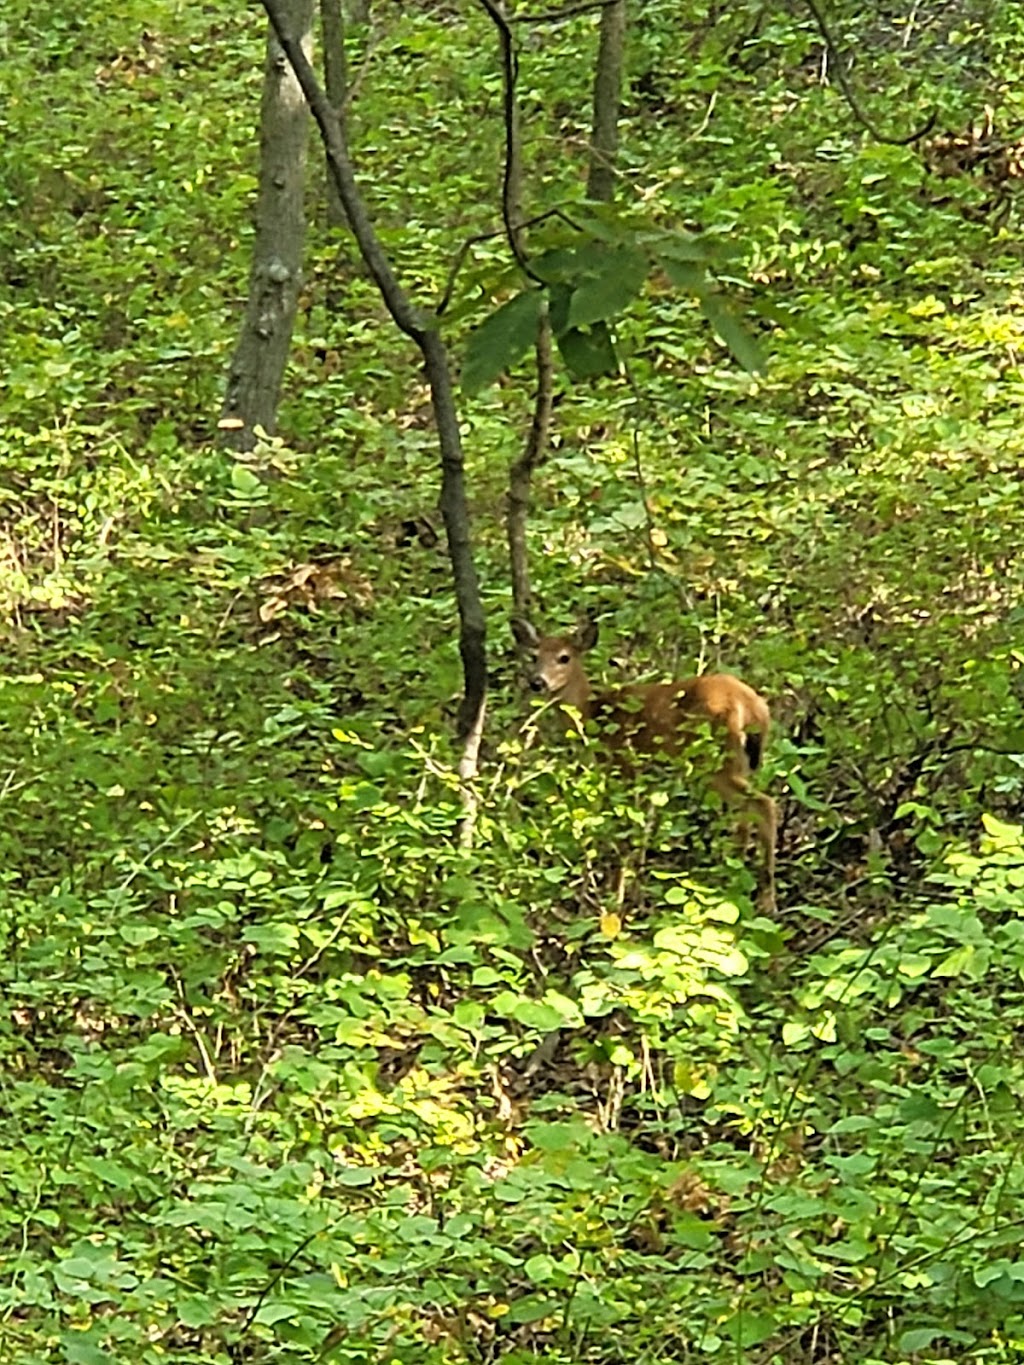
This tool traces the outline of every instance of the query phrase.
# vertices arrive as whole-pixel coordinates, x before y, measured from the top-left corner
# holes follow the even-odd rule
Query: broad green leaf
[[[684,1211],[674,1214],[672,1221],[672,1239],[681,1246],[696,1250],[705,1250],[710,1246],[715,1238],[713,1226],[694,1213]]]
[[[560,1028],[565,1022],[561,1011],[550,1005],[535,1001],[522,1000],[512,1013],[512,1017],[527,1027],[545,1033]]]
[[[538,1321],[556,1311],[559,1305],[558,1301],[544,1297],[529,1295],[513,1302],[504,1320],[510,1323],[519,1323],[526,1324]]]
[[[375,1168],[354,1166],[341,1167],[334,1173],[334,1177],[340,1184],[350,1187],[360,1187],[372,1184],[376,1173]]]
[[[925,1350],[937,1339],[946,1337],[946,1333],[941,1326],[930,1327],[908,1330],[901,1333],[898,1344],[900,1352],[911,1354]]]
[[[688,261],[680,261],[669,258],[659,258],[659,262],[670,281],[678,288],[687,293],[703,297],[714,287],[704,265]]]
[[[237,462],[232,465],[230,475],[232,490],[239,497],[250,498],[262,495],[266,492],[263,482],[252,470],[245,465]]]
[[[658,257],[666,267],[668,262],[700,262],[707,263],[722,253],[716,251],[713,245],[698,237],[682,232],[670,234],[665,234],[658,237],[654,248]]]
[[[760,347],[754,338],[739,321],[733,312],[722,300],[720,296],[708,294],[700,297],[700,307],[721,339],[728,347],[739,364],[750,373],[759,373],[765,369],[765,361]]]
[[[63,1336],[64,1357],[69,1365],[111,1365],[112,1357],[109,1352],[85,1342],[75,1340],[73,1335],[69,1333]]]
[[[554,284],[549,291],[549,315],[552,332],[559,339],[569,328],[569,312],[572,300],[572,288],[567,284]]]
[[[1024,840],[1024,828],[1019,824],[1006,823],[986,812],[982,814],[982,823],[986,832],[997,848],[1020,849]]]
[[[197,1328],[209,1325],[216,1320],[218,1311],[216,1300],[209,1295],[191,1294],[179,1298],[175,1304],[175,1311],[180,1321],[188,1327]]]
[[[547,1254],[541,1253],[529,1257],[525,1263],[524,1268],[528,1278],[536,1284],[541,1284],[552,1278],[557,1264],[554,1258]]]
[[[569,371],[577,379],[591,378],[616,372],[618,367],[618,360],[611,336],[605,324],[601,323],[586,331],[571,328],[557,337],[558,348]]]
[[[636,241],[638,223],[632,224],[623,221],[620,209],[614,205],[604,205],[592,200],[583,213],[578,211],[573,214],[573,221],[581,230],[601,243],[616,244]]]
[[[535,275],[549,285],[571,283],[578,277],[581,271],[579,253],[573,248],[556,248],[543,253],[530,261],[530,267]]]
[[[474,969],[471,978],[472,984],[476,987],[485,987],[502,984],[503,979],[499,972],[488,966],[479,966]]]
[[[281,1321],[287,1321],[297,1316],[301,1310],[300,1305],[281,1301],[265,1303],[261,1306],[254,1320],[266,1325],[272,1325]]]
[[[473,394],[495,381],[521,358],[536,337],[538,320],[544,301],[543,293],[538,289],[528,289],[506,302],[480,324],[469,337],[462,372],[462,387],[467,394]]]
[[[774,1316],[767,1313],[750,1311],[737,1313],[730,1319],[721,1324],[722,1333],[741,1347],[748,1348],[756,1346],[767,1339],[777,1330],[778,1324]]]
[[[163,931],[155,925],[135,924],[125,924],[120,927],[119,931],[120,935],[126,942],[135,946],[140,946],[155,939],[160,937]]]
[[[863,1152],[859,1152],[848,1156],[843,1156],[836,1154],[830,1154],[824,1158],[825,1163],[834,1168],[844,1179],[849,1179],[854,1183],[874,1170],[877,1163],[874,1157]]]
[[[604,252],[597,272],[577,286],[573,293],[569,311],[569,326],[576,328],[606,321],[619,315],[630,305],[642,288],[648,272],[648,261],[642,253],[627,247]]]
[[[979,951],[975,944],[964,944],[951,952],[933,968],[932,975],[938,977],[954,977],[965,975],[971,978],[976,978],[979,974],[977,970]]]

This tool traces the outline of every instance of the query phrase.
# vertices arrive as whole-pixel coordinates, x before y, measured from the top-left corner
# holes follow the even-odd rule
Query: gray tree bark
[[[615,171],[618,152],[618,133],[627,25],[626,0],[614,0],[602,8],[601,14],[599,48],[593,92],[593,115],[587,193],[589,199],[610,203],[614,199]]]
[[[270,434],[275,430],[283,376],[288,357],[302,277],[302,265],[306,227],[304,206],[305,168],[309,118],[305,97],[273,29],[268,34],[261,113],[259,186],[255,238],[246,310],[237,346],[230,365],[220,425],[226,444],[237,450],[252,450],[257,425]],[[312,44],[313,0],[280,0],[289,32],[295,34],[308,58]]]

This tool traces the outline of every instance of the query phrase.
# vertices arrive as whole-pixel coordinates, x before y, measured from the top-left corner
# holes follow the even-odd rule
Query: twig
[[[912,133],[901,138],[889,137],[882,133],[863,109],[851,85],[844,61],[833,35],[830,24],[817,0],[803,0],[815,21],[826,45],[826,52],[833,65],[837,82],[848,105],[858,122],[879,142],[887,145],[900,146],[910,145],[927,135],[934,126],[938,116],[938,109],[934,110],[923,125]]]
[[[186,999],[183,983],[178,973],[172,966],[169,970],[176,987],[180,1002],[177,1014],[193,1037],[202,1062],[206,1077],[212,1086],[217,1084],[217,1076],[204,1038],[192,1017]]]
[[[519,114],[516,91],[518,76],[518,61],[511,26],[502,6],[494,0],[479,0],[482,7],[491,19],[498,32],[502,64],[503,86],[503,110],[505,141],[502,188],[502,216],[509,247],[518,265],[528,278],[539,284],[543,283],[530,267],[523,246],[523,223],[515,220],[522,214],[518,201],[521,185],[521,149],[519,133]]]
[[[350,109],[367,75],[375,49],[380,44],[383,28],[378,24],[372,23],[362,62],[355,76],[349,81],[344,102],[345,111]]]
[[[586,13],[596,12],[618,2],[618,0],[585,0],[585,3],[567,6],[561,9],[514,16],[510,21],[516,24],[547,23],[554,23]]]
[[[457,278],[467,255],[472,246],[481,242],[492,240],[496,237],[504,234],[504,227],[502,232],[494,231],[474,235],[466,239],[457,250],[444,290],[434,312],[439,316],[443,314],[450,304]],[[575,231],[582,232],[582,226],[576,222],[561,208],[553,208],[521,221],[518,226],[521,232],[545,221],[550,218],[556,218],[564,222]]]
[[[688,141],[692,141],[702,136],[707,129],[712,118],[717,101],[718,91],[714,90],[710,95],[705,115],[697,129],[684,140]]]

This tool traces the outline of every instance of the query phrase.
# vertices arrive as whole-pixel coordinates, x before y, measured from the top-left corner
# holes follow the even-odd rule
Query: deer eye
[[[564,653],[558,657],[558,663],[561,665],[565,665],[569,664],[571,660],[571,656],[567,653]]]

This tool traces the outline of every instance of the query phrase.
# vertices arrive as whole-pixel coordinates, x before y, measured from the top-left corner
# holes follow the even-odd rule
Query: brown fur
[[[673,682],[636,685],[594,692],[586,675],[581,656],[597,642],[597,625],[586,621],[571,635],[541,636],[528,621],[513,620],[514,637],[531,661],[530,688],[577,712],[584,725],[597,729],[612,752],[674,756],[684,749],[705,722],[722,736],[723,763],[710,779],[710,786],[729,804],[754,821],[764,857],[766,884],[759,901],[763,909],[775,909],[775,862],[778,810],[772,798],[751,788],[750,773],[757,766],[771,726],[770,711],[764,699],[746,683],[730,674],[709,674]]]

